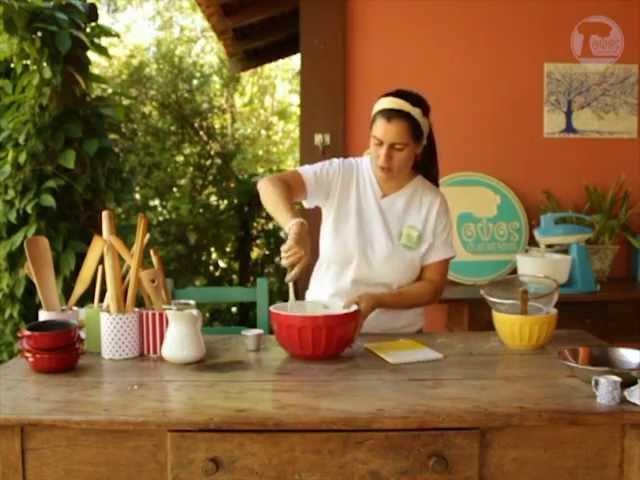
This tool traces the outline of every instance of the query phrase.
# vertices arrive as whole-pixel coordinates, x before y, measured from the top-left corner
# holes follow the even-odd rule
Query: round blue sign
[[[440,188],[447,200],[451,216],[456,257],[450,264],[448,277],[452,280],[466,284],[477,284],[484,283],[509,273],[515,266],[515,254],[523,251],[528,243],[529,229],[526,213],[520,201],[508,187],[497,179],[480,173],[470,172],[460,172],[441,179]]]

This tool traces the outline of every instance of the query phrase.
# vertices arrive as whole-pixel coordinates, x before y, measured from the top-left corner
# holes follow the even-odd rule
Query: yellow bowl
[[[536,315],[524,315],[504,313],[492,310],[492,315],[494,326],[499,337],[507,347],[518,350],[531,350],[539,348],[543,346],[551,339],[556,327],[557,321],[557,309],[551,309],[547,313]]]

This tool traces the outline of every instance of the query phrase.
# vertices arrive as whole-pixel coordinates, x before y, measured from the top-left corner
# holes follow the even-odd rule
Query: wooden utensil
[[[521,289],[520,287],[520,314],[523,315],[527,315],[528,313],[528,296],[529,292],[526,288],[522,287]]]
[[[24,268],[24,272],[28,277],[31,281],[35,283],[34,278],[29,266],[28,259],[25,263]]]
[[[72,293],[66,305],[70,308],[74,306],[79,298],[86,290],[92,282],[94,274],[102,256],[105,243],[104,239],[98,235],[93,235],[93,237],[85,257],[79,273]]]
[[[293,311],[293,307],[295,303],[296,299],[295,292],[295,285],[293,281],[289,282],[288,283],[288,291],[289,295],[288,302],[288,309],[290,312]]]
[[[113,235],[109,238],[111,242],[117,251],[125,262],[125,266],[123,270],[123,274],[125,273],[124,269],[131,265],[133,259],[130,251],[121,239],[117,235]],[[133,248],[135,247],[135,243]]]
[[[106,281],[109,298],[109,307],[110,313],[123,313],[125,309],[120,262],[117,252],[110,241],[110,237],[116,234],[115,218],[113,212],[105,209],[102,213],[102,231],[103,237],[107,242],[104,252],[105,256],[104,264]]]
[[[103,271],[103,267],[101,263],[98,267],[96,279],[95,289],[94,296],[94,308],[98,308],[100,299],[102,281]]]
[[[131,271],[129,286],[127,293],[126,310],[128,312],[132,312],[134,307],[139,283],[139,278],[138,274],[141,269],[141,267],[144,251],[144,239],[146,236],[148,229],[148,220],[144,214],[138,214],[135,242],[132,256]]]
[[[165,271],[162,260],[159,253],[157,249],[153,248],[150,250],[150,254],[154,268],[157,270],[160,282],[163,300],[164,304],[169,304],[171,301],[171,295],[167,288]]]
[[[161,287],[160,282],[160,277],[156,269],[147,269],[139,273],[140,279],[142,283],[150,294],[152,304],[154,309],[162,309],[163,304]]]
[[[123,289],[127,289],[130,279],[130,269],[132,260],[132,256],[129,250],[122,240],[117,235],[111,235],[110,240],[118,252],[125,262],[125,264],[122,270],[122,274],[125,278],[123,285]],[[152,304],[149,294],[146,290],[146,288],[141,282],[141,292],[146,308],[150,308]],[[147,233],[144,238],[144,247],[145,249],[150,239],[150,233]],[[108,304],[108,292],[106,292],[103,301],[103,308],[106,308]],[[132,248],[135,247],[135,243]]]
[[[53,260],[49,242],[47,238],[43,236],[33,236],[25,240],[24,245],[29,265],[29,268],[32,273],[35,285],[43,308],[48,311],[60,311],[61,307],[57,290]]]

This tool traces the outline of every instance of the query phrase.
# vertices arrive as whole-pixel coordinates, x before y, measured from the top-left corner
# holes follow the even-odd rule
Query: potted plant
[[[635,212],[635,206],[631,204],[631,191],[626,187],[624,178],[619,178],[608,191],[591,185],[585,185],[586,203],[581,213],[587,214],[586,218],[568,215],[563,220],[569,223],[574,223],[587,226],[593,230],[593,234],[587,241],[587,248],[590,254],[593,271],[598,281],[606,281],[610,271],[613,260],[618,251],[620,238],[624,237],[636,248],[640,248],[640,241],[629,224],[631,217]],[[543,191],[546,203],[540,208],[542,213],[554,211],[565,211],[556,197],[549,190]]]

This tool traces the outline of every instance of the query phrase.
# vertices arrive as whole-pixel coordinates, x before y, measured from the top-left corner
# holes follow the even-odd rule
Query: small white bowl
[[[519,274],[534,275],[543,275],[554,279],[561,285],[565,283],[569,278],[571,267],[571,256],[566,254],[537,251],[531,251],[526,253],[520,253],[516,255],[517,270]]]

